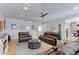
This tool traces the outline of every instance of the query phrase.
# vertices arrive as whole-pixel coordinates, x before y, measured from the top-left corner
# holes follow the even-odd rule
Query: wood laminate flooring
[[[16,45],[15,40],[14,42],[13,40],[9,42],[8,45],[8,50],[7,55],[15,55],[16,53]]]

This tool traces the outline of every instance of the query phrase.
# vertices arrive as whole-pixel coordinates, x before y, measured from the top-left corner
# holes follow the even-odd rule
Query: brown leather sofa
[[[21,42],[27,42],[27,41],[32,39],[31,34],[30,36],[29,32],[19,32],[18,35],[19,39],[18,37],[20,43]]]
[[[50,32],[45,32],[44,34],[39,36],[39,39],[51,45],[56,46],[57,44],[56,35],[53,31],[52,33]]]

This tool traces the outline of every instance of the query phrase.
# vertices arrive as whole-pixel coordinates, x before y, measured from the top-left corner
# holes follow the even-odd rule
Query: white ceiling
[[[79,4],[75,3],[69,3],[71,4],[65,3],[28,3],[32,6],[25,5],[27,4],[19,3],[3,3],[1,4],[0,2],[0,11],[3,15],[5,18],[9,18],[22,19],[30,21],[39,21],[37,22],[41,21],[45,21],[52,20],[63,17],[71,15],[78,13],[79,13]],[[45,12],[50,13],[44,17],[46,18],[41,18],[39,17],[41,12],[47,13]],[[24,6],[27,6],[29,8],[26,10],[24,10]],[[23,16],[22,17],[20,16],[22,13]]]

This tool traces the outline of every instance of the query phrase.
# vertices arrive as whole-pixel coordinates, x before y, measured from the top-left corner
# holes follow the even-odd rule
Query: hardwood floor
[[[14,42],[13,40],[9,42],[8,45],[8,50],[7,55],[15,55],[16,53],[16,45],[15,40]]]

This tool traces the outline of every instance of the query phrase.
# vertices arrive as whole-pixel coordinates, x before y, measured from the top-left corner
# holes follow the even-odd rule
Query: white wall
[[[38,27],[38,23],[25,21],[25,20],[12,19],[6,19],[6,32],[11,35],[11,38],[14,39],[18,38],[18,32],[26,31],[27,33],[29,31],[31,35],[32,32],[31,25],[36,25],[35,28],[36,31]],[[16,24],[16,29],[11,29],[11,24]],[[28,26],[30,28],[28,29],[24,29],[26,28],[22,26]]]
[[[59,19],[55,20],[54,20],[43,25],[41,25],[42,27],[43,32],[47,31],[58,32],[59,27],[58,26],[60,23],[61,25],[61,31],[62,39],[65,39],[66,32],[65,31],[65,20],[61,19],[57,20]]]

